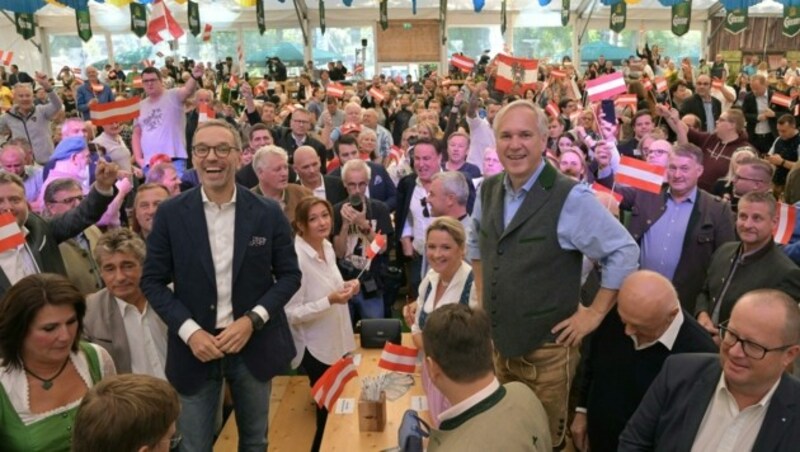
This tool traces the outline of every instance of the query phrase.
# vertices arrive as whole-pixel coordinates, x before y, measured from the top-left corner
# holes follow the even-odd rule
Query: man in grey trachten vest
[[[566,178],[542,159],[548,134],[546,117],[541,109],[526,101],[515,101],[499,112],[494,121],[498,155],[506,171],[484,181],[473,212],[469,243],[469,256],[473,263],[477,290],[492,321],[496,371],[501,382],[520,381],[530,386],[542,402],[548,414],[554,448],[562,448],[566,443],[568,393],[579,358],[578,345],[584,336],[594,330],[614,303],[617,291],[624,278],[638,267],[639,248],[625,229],[595,198],[589,187]],[[589,308],[580,304],[581,259],[583,255],[602,265],[602,286]]]

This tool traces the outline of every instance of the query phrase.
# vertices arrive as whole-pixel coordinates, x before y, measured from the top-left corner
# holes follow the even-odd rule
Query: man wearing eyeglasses
[[[148,163],[154,154],[163,153],[170,156],[179,175],[182,176],[186,168],[187,153],[186,144],[186,116],[184,110],[184,103],[195,91],[198,86],[202,86],[203,64],[198,62],[192,70],[191,76],[181,88],[165,89],[160,71],[154,67],[145,68],[140,75],[146,97],[140,103],[140,114],[134,125],[132,140],[132,148],[135,159],[140,168],[147,172],[149,168]]]
[[[748,157],[739,162],[733,176],[733,195],[729,201],[734,212],[738,212],[738,204],[742,196],[748,193],[753,192],[769,193],[771,190],[771,186],[770,182],[773,176],[773,169],[771,165],[763,159]]]
[[[289,224],[277,202],[260,197],[234,182],[240,159],[241,139],[239,133],[225,121],[211,120],[198,125],[191,155],[202,185],[163,202],[159,207],[147,245],[147,251],[141,285],[147,299],[168,326],[166,376],[179,393],[182,408],[177,427],[185,438],[180,450],[207,452],[212,451],[214,424],[223,378],[230,383],[237,420],[240,451],[266,451],[268,409],[272,377],[287,368],[295,350],[283,308],[299,287],[301,277]]]
[[[761,289],[744,294],[735,305],[729,322],[720,326],[721,347],[719,356],[708,354],[692,354],[676,355],[669,358],[621,435],[619,451],[669,450],[673,451],[795,451],[800,441],[800,418],[797,414],[800,403],[800,381],[784,372],[800,352],[800,309],[795,299],[779,290]]]
[[[296,181],[296,175],[293,170],[294,158],[293,160],[295,150],[301,146],[310,146],[316,151],[320,161],[320,172],[325,175],[326,171],[328,158],[326,148],[320,141],[309,135],[314,127],[312,121],[313,115],[306,109],[300,108],[291,113],[290,127],[278,127],[273,130],[274,144],[282,148],[287,152],[289,160],[288,162],[290,170],[290,182]]]
[[[716,326],[728,320],[735,302],[745,293],[760,288],[771,288],[783,291],[796,299],[800,299],[800,269],[773,243],[773,230],[777,227],[778,221],[776,201],[771,193],[751,192],[742,197],[739,204],[736,222],[736,228],[739,241],[730,242],[717,249],[712,257],[704,286],[697,298],[695,313],[699,322],[719,341],[719,331]]]

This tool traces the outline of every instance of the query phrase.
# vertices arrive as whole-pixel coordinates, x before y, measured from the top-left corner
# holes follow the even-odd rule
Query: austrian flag
[[[788,244],[793,234],[796,224],[798,209],[792,205],[790,205],[783,203],[779,203],[779,207],[778,211],[779,217],[777,228],[774,232],[774,241],[784,245]]]
[[[387,341],[382,352],[381,357],[378,363],[378,367],[393,371],[408,373],[415,373],[418,350],[416,349],[397,345]]]
[[[547,105],[545,108],[545,110],[550,116],[554,118],[559,116],[561,112],[558,106],[555,102],[551,100]]]
[[[155,0],[152,9],[152,15],[148,24],[147,37],[153,44],[157,44],[164,40],[176,40],[183,36],[184,32],[179,23],[175,20],[170,11],[162,0]]]
[[[107,103],[94,103],[89,106],[92,123],[97,126],[105,126],[110,124],[124,122],[135,119],[139,116],[139,111],[140,97],[131,97],[133,98]]]
[[[498,54],[496,58],[497,67],[495,89],[505,93],[510,93],[515,86],[519,87],[521,93],[528,89],[535,89],[538,77],[538,60],[517,58],[503,54]]]
[[[18,224],[14,215],[10,212],[6,212],[0,215],[0,252],[4,252],[15,248],[25,243],[25,237]]]
[[[456,54],[451,57],[450,64],[464,72],[468,73],[472,71],[475,65],[475,60],[465,56]]]
[[[326,408],[331,411],[347,383],[358,374],[352,357],[348,356],[339,360],[330,367],[320,378],[315,384],[312,389],[312,395],[318,406]]]
[[[615,72],[615,73],[602,76],[595,79],[586,81],[586,92],[590,102],[595,102],[611,98],[619,94],[625,93],[627,89],[622,72]]]
[[[790,108],[792,101],[791,97],[778,92],[774,92],[770,100],[770,103],[783,107],[787,109]]]
[[[337,83],[328,83],[326,90],[327,95],[337,98],[343,98],[345,90],[345,86],[341,84]]]
[[[378,102],[382,102],[385,98],[385,96],[383,92],[377,87],[371,87],[368,93],[374,101]]]
[[[645,191],[656,194],[660,193],[664,179],[666,168],[653,165],[631,157],[622,156],[620,162],[615,178],[616,183],[624,184]]]
[[[366,257],[370,260],[377,256],[386,245],[386,236],[382,234],[377,233],[367,249],[366,250]]]

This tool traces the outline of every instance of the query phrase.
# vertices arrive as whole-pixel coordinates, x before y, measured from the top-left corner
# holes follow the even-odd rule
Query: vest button
[[[210,310],[213,310],[211,311],[215,310],[215,305],[210,305]]]

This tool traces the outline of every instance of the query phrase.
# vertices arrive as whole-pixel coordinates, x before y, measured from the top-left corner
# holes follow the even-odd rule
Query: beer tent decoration
[[[145,6],[139,3],[133,2],[130,3],[131,25],[131,31],[139,38],[145,36],[147,29],[147,18]]]
[[[87,5],[86,9],[79,9],[75,10],[76,23],[78,35],[84,42],[88,42],[92,38],[93,32],[92,34],[90,14],[89,10]]]
[[[682,1],[671,6],[671,30],[674,35],[678,36],[682,36],[688,32],[690,28],[692,5],[692,0],[685,0],[687,1]]]

